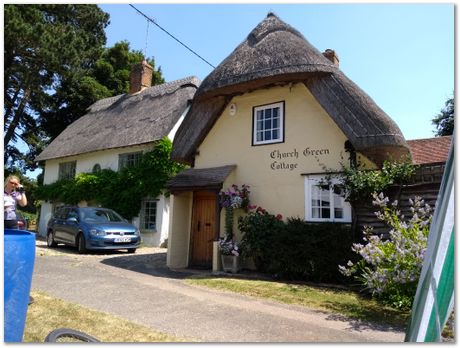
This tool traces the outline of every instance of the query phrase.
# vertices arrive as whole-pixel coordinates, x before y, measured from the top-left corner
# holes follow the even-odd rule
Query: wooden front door
[[[216,212],[216,193],[208,191],[196,191],[194,194],[192,220],[191,257],[190,266],[212,268],[213,244],[215,234]]]

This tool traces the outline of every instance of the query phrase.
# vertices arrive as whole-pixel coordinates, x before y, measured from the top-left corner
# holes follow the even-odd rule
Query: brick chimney
[[[145,59],[142,62],[133,66],[130,75],[130,95],[141,91],[146,88],[151,87],[152,81],[152,77],[153,67],[149,65]]]
[[[339,66],[339,60],[338,56],[337,56],[335,51],[331,49],[326,49],[323,53],[324,56],[331,61],[334,65]]]

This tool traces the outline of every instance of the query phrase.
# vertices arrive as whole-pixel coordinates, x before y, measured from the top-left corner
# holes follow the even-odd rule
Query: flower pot
[[[229,255],[221,255],[222,265],[222,267],[225,272],[238,273],[240,270],[240,258],[239,256]]]

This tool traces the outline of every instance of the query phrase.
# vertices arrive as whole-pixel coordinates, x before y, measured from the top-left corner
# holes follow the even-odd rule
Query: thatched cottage
[[[157,141],[166,136],[173,140],[177,130],[190,106],[190,102],[199,84],[197,77],[190,77],[151,87],[153,69],[145,61],[134,67],[131,73],[130,93],[100,100],[89,107],[88,113],[70,125],[35,159],[44,166],[44,184],[49,184],[63,178],[73,178],[77,173],[90,172],[100,169],[118,170],[122,167],[133,164],[140,159],[142,153],[151,150]],[[157,197],[138,197],[142,202],[142,208],[138,216],[133,222],[141,231],[144,243],[148,245],[159,246],[168,238],[169,212],[169,198],[163,196]],[[41,207],[39,225],[39,234],[45,237],[47,223],[56,207],[63,204],[59,202],[44,202]],[[87,205],[89,202],[80,202],[79,205]]]
[[[284,217],[300,217],[313,222],[331,221],[347,223],[351,221],[350,205],[331,190],[325,191],[318,188],[321,179],[325,177],[325,168],[339,171],[342,164],[357,159],[372,168],[378,167],[387,159],[397,159],[410,155],[409,148],[398,126],[373,100],[340,70],[338,57],[333,50],[319,51],[308,42],[302,34],[270,12],[266,17],[229,56],[206,77],[196,92],[189,110],[174,139],[172,158],[193,167],[178,174],[167,185],[171,192],[172,208],[167,261],[169,267],[205,266],[217,271],[220,267],[216,240],[224,235],[224,213],[218,206],[218,192],[234,184],[250,186],[252,203],[261,206],[273,214],[280,214]]]

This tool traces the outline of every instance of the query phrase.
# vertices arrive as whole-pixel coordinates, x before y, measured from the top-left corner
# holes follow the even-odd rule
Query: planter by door
[[[239,256],[229,255],[221,255],[222,265],[224,271],[226,272],[237,273],[239,272],[241,268],[240,263],[240,258]]]

